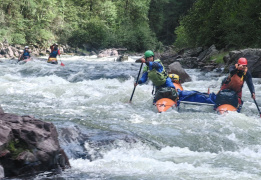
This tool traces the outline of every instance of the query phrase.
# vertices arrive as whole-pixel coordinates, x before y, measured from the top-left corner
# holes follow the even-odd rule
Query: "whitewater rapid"
[[[147,180],[166,179],[190,180],[201,179],[209,180],[228,179],[261,179],[261,120],[246,84],[243,89],[243,96],[244,104],[241,113],[232,112],[225,115],[219,115],[213,111],[211,107],[182,106],[180,112],[173,110],[159,114],[152,104],[152,86],[150,82],[141,86],[137,86],[131,104],[129,101],[139,69],[140,64],[134,62],[136,57],[126,62],[116,62],[114,58],[107,58],[99,59],[95,57],[62,56],[61,60],[66,66],[48,64],[42,60],[37,60],[20,65],[10,60],[4,60],[0,65],[0,99],[1,105],[5,112],[21,115],[31,115],[43,120],[52,122],[58,127],[71,127],[78,126],[92,137],[103,138],[103,132],[124,134],[135,137],[135,141],[129,141],[115,138],[111,145],[98,145],[94,146],[92,141],[85,141],[84,146],[89,155],[96,158],[91,159],[85,158],[70,158],[71,168],[65,171],[60,177],[66,179],[143,179]],[[210,92],[218,93],[223,76],[216,72],[205,73],[194,69],[185,69],[192,78],[192,82],[187,82],[182,85],[185,90],[196,90],[202,92],[207,92],[210,86]],[[254,78],[257,102],[261,105],[261,79]],[[34,177],[38,179],[45,178],[45,174]],[[75,148],[69,145],[65,150]]]

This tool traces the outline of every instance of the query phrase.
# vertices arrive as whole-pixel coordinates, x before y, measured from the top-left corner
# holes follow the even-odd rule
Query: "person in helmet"
[[[138,83],[135,82],[134,86],[137,86],[138,84],[142,84],[146,82],[149,78],[151,80],[153,84],[156,88],[156,91],[162,87],[170,87],[175,89],[175,87],[172,82],[170,78],[169,78],[161,61],[159,60],[161,59],[154,60],[154,54],[151,50],[147,50],[144,54],[144,58],[141,58],[141,62],[146,64],[145,68],[144,66],[142,77],[139,79]]]
[[[60,50],[58,49],[58,45],[59,44],[55,43],[51,46],[50,45],[51,51],[49,58],[56,58],[58,54],[60,57]]]
[[[50,46],[51,52],[52,53],[54,51],[58,50],[58,54],[60,57],[60,51],[58,47],[58,45],[59,44],[55,43],[54,44]]]
[[[241,107],[243,103],[242,99],[242,88],[245,80],[251,93],[251,96],[254,100],[255,98],[255,89],[252,81],[252,77],[250,72],[248,71],[247,64],[247,59],[243,57],[241,57],[240,59],[239,57],[237,64],[234,65],[229,68],[229,73],[228,77],[223,80],[222,85],[220,90],[228,89],[232,90],[236,92],[238,97],[238,102]]]
[[[21,54],[20,58],[19,56],[19,61],[25,60],[30,58],[31,56],[29,51],[29,47],[27,46],[25,46],[23,53],[24,54]]]
[[[175,74],[169,74],[168,76],[170,77],[173,83],[181,84],[180,83],[179,75]]]

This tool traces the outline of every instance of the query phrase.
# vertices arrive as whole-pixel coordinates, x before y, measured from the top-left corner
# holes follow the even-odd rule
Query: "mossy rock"
[[[7,149],[10,151],[12,159],[16,159],[20,153],[21,153],[25,151],[31,151],[26,143],[20,139],[15,139],[11,140],[8,144]]]

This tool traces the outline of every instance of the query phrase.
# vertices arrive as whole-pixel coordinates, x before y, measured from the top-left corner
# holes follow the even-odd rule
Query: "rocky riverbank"
[[[236,50],[227,51],[223,57],[223,63],[218,63],[215,58],[211,60],[211,58],[215,56],[220,54],[224,54],[224,50],[217,50],[213,44],[211,47],[207,48],[198,47],[198,48],[183,50],[179,52],[174,51],[173,48],[168,48],[162,53],[157,55],[162,61],[166,68],[170,68],[172,63],[177,62],[181,64],[183,68],[188,69],[200,69],[203,71],[210,71],[217,70],[223,73],[227,73],[229,66],[233,65],[237,62],[240,57],[245,57],[248,61],[248,69],[251,73],[254,78],[261,78],[261,49],[251,48]]]
[[[46,171],[50,171],[56,174],[61,173],[63,169],[71,167],[70,166],[67,156],[64,151],[59,144],[57,131],[55,127],[52,123],[42,121],[30,116],[20,116],[13,114],[5,113],[0,106],[0,174],[0,179],[6,177],[26,177],[38,174],[38,173]]]
[[[218,63],[215,58],[213,60],[213,56],[218,55],[224,53],[224,50],[217,50],[214,44],[210,47],[206,48],[201,47],[190,49],[184,49],[178,52],[175,51],[173,46],[166,46],[162,53],[155,52],[155,58],[160,58],[167,70],[171,64],[175,62],[179,62],[183,68],[188,69],[200,69],[204,71],[212,71],[215,69],[219,69],[220,71],[227,72],[228,67],[233,64],[235,64],[240,57],[245,57],[248,61],[248,68],[251,73],[253,77],[261,77],[261,49],[255,49],[251,48],[236,50],[227,51],[223,58],[223,63]],[[124,53],[128,50],[125,48],[110,48],[108,49],[87,51],[76,48],[71,47],[68,45],[60,45],[59,48],[62,54],[66,54],[86,56],[91,55],[97,55],[98,58],[114,56],[118,57],[116,61],[125,61],[128,57],[129,53]],[[23,47],[20,45],[10,45],[7,43],[0,43],[0,58],[4,58],[13,59],[18,58],[23,51]],[[50,54],[50,49],[31,45],[29,46],[32,56],[44,56]],[[143,53],[139,53],[139,55],[143,56]],[[139,60],[136,61],[139,62]]]
[[[112,48],[100,50],[96,50],[96,49],[89,51],[83,49],[75,48],[72,47],[68,45],[59,45],[59,49],[62,55],[63,54],[67,54],[79,56],[84,56],[97,55],[98,58],[113,56],[118,56],[125,53],[124,52],[128,49],[124,48]],[[11,45],[7,43],[0,43],[0,58],[15,59],[19,57],[23,52],[24,48],[24,46],[18,45]],[[29,45],[29,50],[32,56],[45,56],[49,54],[50,52],[50,48],[48,47],[40,47],[36,45]],[[120,62],[120,57],[119,60]]]

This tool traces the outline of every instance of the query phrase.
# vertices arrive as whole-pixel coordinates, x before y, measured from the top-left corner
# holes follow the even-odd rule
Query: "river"
[[[72,168],[64,171],[62,175],[54,175],[50,177],[44,173],[33,178],[36,179],[50,179],[59,178],[63,179],[128,180],[164,180],[199,180],[261,179],[261,133],[261,119],[246,84],[243,89],[243,96],[244,104],[241,113],[232,112],[225,115],[219,115],[213,111],[211,107],[182,105],[179,112],[174,109],[164,113],[158,113],[152,102],[153,98],[151,94],[152,86],[150,82],[144,85],[137,86],[131,104],[129,101],[139,69],[140,64],[134,62],[135,56],[126,62],[115,62],[115,58],[106,58],[98,59],[94,57],[62,56],[62,61],[66,66],[48,64],[44,61],[37,60],[21,65],[5,60],[0,65],[0,80],[1,84],[0,93],[1,105],[5,112],[21,115],[32,115],[42,120],[52,122],[59,128],[73,127],[78,126],[94,140],[83,142],[90,158],[75,158],[70,154],[74,148],[72,144],[62,146],[68,154]],[[216,93],[219,89],[222,78],[217,72],[205,73],[195,69],[185,69],[192,78],[192,82],[183,83],[184,90],[195,90],[206,93],[210,86],[210,91]],[[261,105],[261,79],[253,79],[256,91],[257,102]],[[93,144],[103,138],[112,139],[112,144]]]

